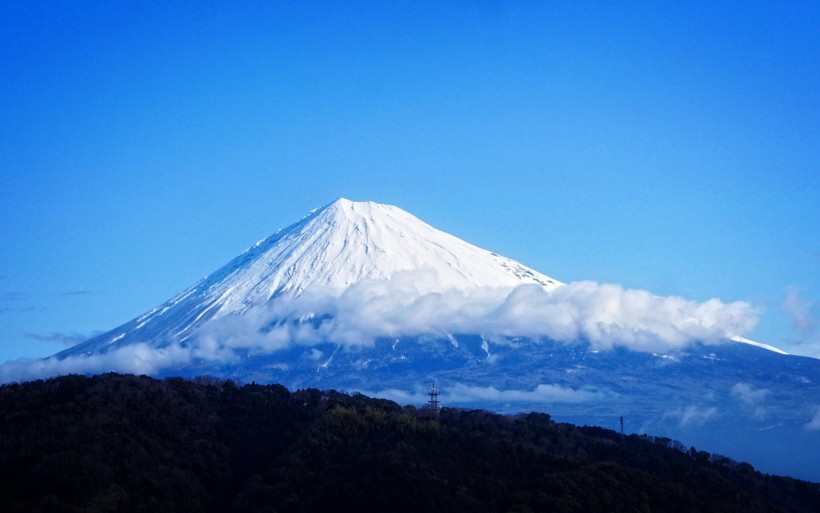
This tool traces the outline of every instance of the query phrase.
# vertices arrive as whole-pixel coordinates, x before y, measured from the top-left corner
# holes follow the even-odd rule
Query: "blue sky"
[[[760,322],[749,337],[796,353],[820,356],[817,318],[820,298],[820,7],[816,2],[625,2],[603,7],[600,2],[444,2],[405,3],[173,2],[4,2],[0,13],[0,360],[46,356],[95,332],[106,331],[149,310],[217,268],[254,242],[338,197],[395,204],[435,226],[564,281],[589,279],[698,300],[748,301],[761,309]]]

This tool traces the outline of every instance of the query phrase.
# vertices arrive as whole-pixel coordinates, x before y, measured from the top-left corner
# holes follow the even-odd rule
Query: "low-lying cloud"
[[[189,364],[192,360],[192,355],[189,349],[176,345],[160,348],[153,347],[145,343],[136,343],[103,353],[86,356],[72,356],[60,359],[54,357],[34,360],[24,359],[6,362],[0,366],[0,383],[19,381],[27,381],[49,377],[70,374],[96,374],[108,372],[130,373],[140,375],[156,374],[163,369],[180,367]]]
[[[813,416],[809,422],[804,425],[806,429],[814,431],[820,431],[820,406],[816,406],[814,410]]]
[[[739,382],[734,385],[731,390],[732,396],[738,399],[745,404],[751,406],[757,405],[766,400],[771,393],[770,389],[760,388],[756,389],[750,384]]]
[[[814,301],[808,298],[803,297],[799,288],[795,287],[790,287],[787,291],[786,295],[781,305],[782,309],[789,315],[795,328],[804,335],[809,335],[814,333],[816,328],[817,322],[813,312],[815,305]]]
[[[713,406],[688,405],[688,406],[671,410],[665,413],[663,419],[670,419],[676,421],[681,427],[694,426],[702,426],[715,417],[718,413],[717,407]]]
[[[499,403],[529,405],[541,403],[550,404],[562,403],[567,404],[581,403],[602,400],[614,394],[594,388],[584,388],[576,389],[555,384],[539,384],[533,390],[523,389],[501,389],[490,386],[479,386],[456,383],[445,388],[440,398],[442,404],[461,406],[477,404]],[[403,404],[418,404],[425,403],[429,398],[425,391],[418,389],[412,392],[396,389],[388,389],[376,391],[363,391],[366,395],[385,398]]]
[[[799,339],[791,341],[792,345],[800,348],[800,353],[820,358],[820,332],[818,328],[818,302],[803,295],[799,287],[793,287],[788,288],[781,307],[790,318],[795,331],[799,334]]]
[[[742,403],[744,407],[752,410],[754,418],[759,419],[765,419],[768,415],[768,410],[765,406],[765,403],[771,394],[771,390],[764,388],[755,388],[750,384],[742,382],[738,382],[731,389],[731,395]]]
[[[757,311],[745,301],[726,303],[716,299],[698,302],[672,296],[661,297],[642,290],[630,290],[618,285],[586,281],[571,283],[549,291],[537,285],[524,285],[509,289],[489,288],[436,292],[436,275],[431,271],[397,273],[391,280],[363,280],[342,291],[307,291],[297,298],[279,298],[247,308],[241,313],[222,313],[188,332],[190,336],[183,340],[165,340],[159,349],[149,341],[126,337],[122,347],[111,346],[105,353],[69,358],[7,363],[0,367],[0,380],[9,381],[76,372],[87,373],[113,370],[151,374],[194,361],[233,364],[240,360],[239,353],[268,354],[294,346],[311,347],[325,343],[336,343],[348,351],[372,346],[377,339],[407,337],[447,338],[449,334],[479,334],[490,340],[504,340],[513,337],[525,337],[571,343],[588,342],[594,351],[622,347],[638,351],[662,353],[685,347],[694,342],[719,343],[749,331],[757,322]]]
[[[216,318],[199,330],[198,337],[232,347],[249,343],[261,349],[274,350],[294,344],[310,345],[329,341],[347,346],[371,346],[377,338],[426,335],[439,336],[448,333],[473,333],[488,336],[545,338],[561,342],[588,341],[594,350],[604,350],[619,346],[646,352],[661,352],[684,347],[692,342],[717,343],[749,331],[757,322],[757,311],[746,302],[725,303],[716,299],[703,302],[690,301],[679,297],[661,297],[642,290],[629,290],[619,285],[601,284],[589,281],[571,283],[548,291],[537,285],[524,285],[511,289],[481,289],[426,293],[417,273],[398,274],[392,281],[361,281],[338,295],[306,293],[294,300],[280,300],[248,310],[241,315],[228,315]],[[280,322],[284,319],[309,322]]]

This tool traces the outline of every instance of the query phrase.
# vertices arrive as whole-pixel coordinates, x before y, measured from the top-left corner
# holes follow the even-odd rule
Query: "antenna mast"
[[[440,391],[436,386],[434,382],[428,394],[430,396],[430,400],[428,402],[427,407],[431,412],[433,416],[438,416],[440,408],[440,403],[438,398]]]

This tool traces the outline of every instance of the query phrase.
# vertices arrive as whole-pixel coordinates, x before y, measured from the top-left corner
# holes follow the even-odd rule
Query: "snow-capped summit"
[[[272,297],[283,294],[296,296],[313,287],[341,289],[364,279],[389,280],[396,272],[427,268],[435,272],[437,289],[464,289],[478,287],[509,287],[527,283],[536,283],[549,288],[559,285],[557,281],[507,258],[469,244],[462,240],[434,228],[398,207],[372,202],[357,202],[339,199],[322,208],[314,211],[299,222],[254,245],[238,258],[206,280],[200,287],[211,296],[219,296],[223,309],[234,310],[244,305],[265,301]]]
[[[255,244],[223,267],[159,307],[122,326],[63,352],[62,356],[82,354],[105,348],[112,344],[123,345],[136,341],[151,342],[170,342],[183,340],[208,320],[231,314],[241,314],[277,298],[297,297],[309,290],[337,296],[346,288],[363,280],[390,280],[397,272],[422,270],[433,278],[417,284],[420,293],[439,292],[455,289],[466,290],[482,287],[510,288],[524,284],[537,284],[551,291],[562,283],[508,258],[472,245],[456,237],[436,229],[398,207],[372,202],[356,202],[341,198],[310,213],[300,221]]]

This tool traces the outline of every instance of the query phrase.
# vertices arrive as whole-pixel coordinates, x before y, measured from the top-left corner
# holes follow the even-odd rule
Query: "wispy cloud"
[[[524,404],[542,403],[546,404],[565,403],[581,403],[604,399],[613,396],[612,392],[600,390],[592,387],[575,389],[555,384],[539,384],[533,389],[501,389],[490,386],[479,386],[456,383],[443,388],[441,399],[442,403],[448,405],[486,404],[491,403]],[[362,391],[368,395],[390,399],[402,404],[420,404],[426,402],[428,397],[425,391],[418,389],[411,392],[397,389],[387,389],[375,391]]]
[[[25,333],[24,336],[29,339],[42,342],[58,344],[64,347],[70,347],[88,339],[100,333],[96,332],[89,335],[86,335],[74,333],[63,333],[53,332],[46,334]]]
[[[69,291],[65,291],[60,293],[59,295],[62,296],[81,296],[86,295],[93,294],[93,291],[89,290],[73,290]]]
[[[681,427],[690,426],[701,426],[713,418],[718,414],[718,409],[714,406],[707,406],[689,405],[685,407],[673,409],[665,413],[663,419],[670,419],[676,421]]]
[[[820,358],[820,332],[818,320],[818,302],[810,298],[804,297],[799,287],[792,286],[787,289],[785,297],[781,304],[782,310],[788,314],[796,331],[799,335],[796,339],[791,341],[792,346],[800,347],[799,351],[803,354]]]
[[[756,389],[748,383],[738,382],[731,388],[731,395],[740,401],[744,406],[753,410],[752,416],[757,419],[765,419],[768,415],[768,411],[764,404],[771,394],[771,390],[764,388],[760,388]]]
[[[811,299],[802,297],[799,287],[788,287],[786,296],[781,304],[782,308],[790,317],[795,328],[805,335],[810,335],[815,332],[817,323],[814,312],[815,302]]]
[[[485,387],[456,384],[446,391],[445,397],[454,402],[463,403],[480,403],[495,402],[518,403],[582,403],[605,398],[606,394],[599,390],[593,388],[585,389],[575,389],[553,384],[539,384],[532,390],[506,389],[498,389],[494,387]]]
[[[366,390],[361,390],[360,392],[371,397],[375,397],[388,399],[403,405],[410,404],[423,404],[430,398],[420,389],[413,391],[392,388],[374,391]]]
[[[0,314],[15,313],[21,313],[33,311],[37,309],[33,306],[18,306],[14,307],[0,307]]]
[[[815,406],[814,413],[812,418],[809,422],[804,425],[805,428],[809,430],[820,430],[820,406]]]
[[[184,366],[191,362],[192,355],[190,351],[178,345],[173,345],[162,348],[152,347],[144,343],[139,343],[91,356],[80,356],[61,359],[51,358],[35,360],[24,359],[6,362],[0,366],[0,382],[5,383],[9,382],[24,381],[74,373],[80,374],[91,373],[95,374],[113,371],[138,374],[154,374],[163,369]]]
[[[21,301],[27,299],[27,294],[19,291],[12,291],[0,293],[0,301]]]
[[[732,396],[738,399],[748,405],[756,405],[766,400],[771,393],[770,389],[760,388],[756,389],[751,385],[741,382],[739,382],[732,387],[731,392]]]
[[[35,307],[27,303],[29,299],[29,295],[21,291],[9,291],[0,293],[0,303],[4,303],[0,307],[0,314],[28,312],[36,310]]]

